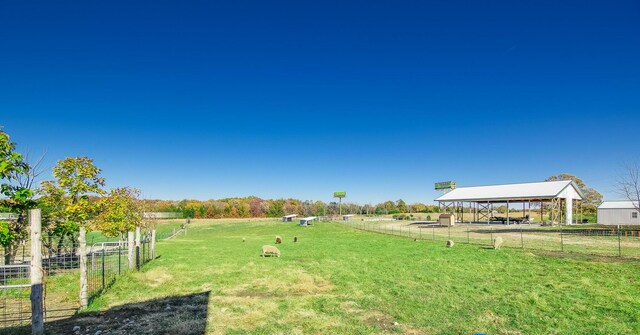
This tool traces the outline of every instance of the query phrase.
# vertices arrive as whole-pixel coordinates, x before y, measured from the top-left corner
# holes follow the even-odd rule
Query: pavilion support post
[[[490,219],[492,211],[491,212],[491,207],[492,207],[490,203],[488,201],[487,203],[487,224],[490,224]]]
[[[510,217],[509,219],[510,213],[510,204],[508,200],[507,201],[507,211],[506,215],[507,213],[506,224],[509,225],[510,223]]]
[[[567,225],[571,225],[573,221],[573,199],[568,197],[565,200],[565,211],[566,209],[565,217],[565,221]]]

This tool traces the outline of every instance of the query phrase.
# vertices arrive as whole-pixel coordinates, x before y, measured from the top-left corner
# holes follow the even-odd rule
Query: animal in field
[[[281,244],[282,242],[282,238],[280,236],[276,235],[275,239],[275,243],[277,244]]]
[[[272,256],[280,257],[281,253],[279,249],[277,247],[269,245],[265,245],[263,246],[262,247],[262,252],[261,256],[263,257]]]
[[[494,249],[500,249],[503,243],[503,239],[499,236],[494,239],[493,246]]]

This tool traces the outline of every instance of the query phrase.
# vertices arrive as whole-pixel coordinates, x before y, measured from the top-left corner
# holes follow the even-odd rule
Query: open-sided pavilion
[[[282,222],[291,222],[293,219],[294,218],[298,216],[298,214],[290,214],[288,215],[284,215],[282,218]]]
[[[557,181],[511,184],[495,185],[457,188],[452,190],[436,199],[443,213],[456,214],[460,220],[464,222],[464,208],[472,208],[472,221],[490,223],[493,213],[494,205],[499,204],[506,204],[507,212],[506,223],[514,222],[509,217],[509,208],[514,204],[522,204],[523,212],[531,214],[531,206],[539,203],[541,219],[545,213],[543,203],[551,204],[547,208],[551,222],[572,224],[574,209],[574,200],[579,202],[584,199],[584,195],[575,182],[568,180],[566,181]]]

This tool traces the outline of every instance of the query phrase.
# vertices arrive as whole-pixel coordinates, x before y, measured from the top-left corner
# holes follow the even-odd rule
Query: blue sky
[[[463,2],[287,1],[97,2],[0,2],[0,123],[22,150],[36,156],[45,151],[47,167],[67,156],[90,156],[103,171],[110,187],[129,185],[142,189],[146,197],[170,199],[194,198],[201,199],[254,195],[266,198],[290,197],[329,201],[333,191],[347,190],[348,200],[363,203],[395,199],[430,203],[437,195],[432,183],[452,179],[462,186],[538,181],[557,173],[575,173],[610,199],[618,198],[614,184],[624,162],[639,160],[638,129],[640,122],[640,2],[618,1]]]

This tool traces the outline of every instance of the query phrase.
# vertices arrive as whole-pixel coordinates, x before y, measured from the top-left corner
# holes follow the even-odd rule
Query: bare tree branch
[[[640,165],[636,162],[634,163],[630,163],[625,165],[623,172],[621,176],[618,181],[618,189],[620,194],[627,199],[631,201],[636,210],[640,211]]]

